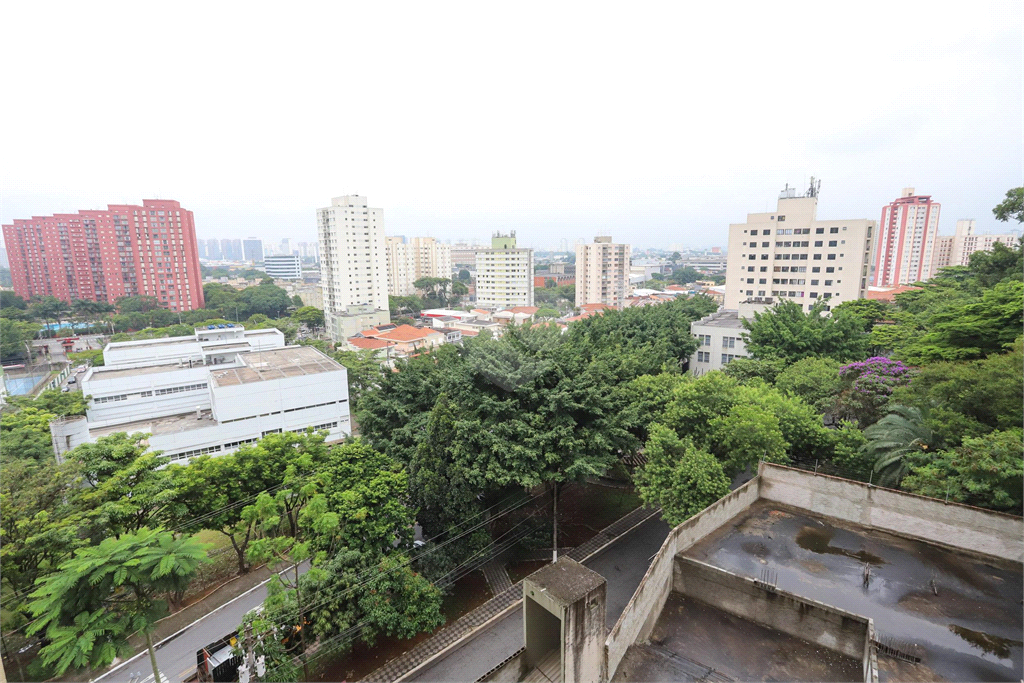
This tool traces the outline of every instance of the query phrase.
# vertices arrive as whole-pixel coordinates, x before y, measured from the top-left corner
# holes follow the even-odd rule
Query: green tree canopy
[[[869,343],[863,318],[837,310],[830,316],[824,315],[824,302],[818,302],[805,314],[800,305],[790,301],[783,301],[764,312],[755,312],[753,319],[744,319],[746,349],[755,358],[779,357],[791,362],[810,357],[825,357],[841,361],[859,360],[865,357]]]
[[[661,506],[664,520],[673,526],[683,522],[729,492],[729,482],[719,461],[710,453],[697,447],[688,439],[680,439],[673,430],[655,423],[650,426],[650,436],[645,449],[647,463],[637,471],[635,478],[640,496],[646,504]]]

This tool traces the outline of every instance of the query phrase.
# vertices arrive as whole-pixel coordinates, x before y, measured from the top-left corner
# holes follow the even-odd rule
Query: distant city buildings
[[[142,205],[110,205],[104,210],[84,210],[77,213],[19,219],[2,227],[15,292],[26,299],[33,296],[54,296],[65,301],[81,299],[113,303],[121,297],[152,296],[170,310],[190,310],[204,306],[194,219],[192,212],[182,208],[179,202],[171,200],[144,200]]]
[[[613,244],[610,236],[597,236],[593,242],[576,246],[575,280],[575,303],[577,307],[590,303],[601,303],[616,308],[621,308],[629,292],[630,268],[630,244]]]
[[[383,209],[368,207],[366,198],[354,195],[333,198],[330,206],[318,210],[317,217],[325,317],[329,333],[334,341],[340,341],[355,333],[345,334],[352,327],[370,317],[382,318],[389,322],[388,281]]]
[[[877,247],[875,252],[873,285],[878,286],[889,286],[912,283],[927,279],[933,272],[932,260],[938,234],[940,204],[932,201],[930,196],[916,195],[913,188],[904,188],[902,196],[883,208],[878,231]]]
[[[301,258],[297,255],[274,255],[264,257],[264,268],[268,276],[275,279],[296,280],[302,280]]]
[[[742,336],[744,332],[740,310],[721,310],[691,323],[691,333],[699,342],[698,350],[691,356],[689,368],[692,375],[699,376],[714,370],[720,370],[736,358],[748,357]]]
[[[344,367],[310,346],[285,346],[283,333],[275,329],[246,330],[237,325],[213,325],[197,328],[194,335],[107,344],[103,352],[105,365],[89,369],[82,380],[83,393],[90,398],[85,417],[62,418],[50,424],[52,442],[58,458],[68,450],[116,432],[147,433],[148,446],[168,461],[186,463],[193,457],[204,454],[221,455],[274,433],[303,432],[309,428],[328,432],[328,441],[340,440],[350,433],[347,374]]]
[[[476,304],[482,308],[506,309],[518,306],[534,306],[533,249],[517,248],[515,232],[505,235],[497,233],[493,236],[491,248],[476,251]]]
[[[807,311],[819,300],[827,300],[830,307],[843,302],[867,297],[868,273],[874,241],[875,221],[866,219],[817,220],[818,187],[813,184],[804,195],[788,187],[780,194],[776,212],[748,214],[746,223],[730,225],[726,279],[725,308],[738,311],[741,301],[769,305],[785,300],[794,301]]]
[[[243,240],[243,256],[245,261],[251,264],[262,262],[264,258],[263,240],[253,237]]]
[[[484,245],[472,244],[465,242],[459,242],[451,245],[451,258],[453,266],[462,266],[470,269],[474,269],[476,265],[476,255],[477,251],[488,248]]]
[[[0,247],[0,268],[9,268],[10,266],[9,260],[6,248]]]
[[[971,254],[980,251],[991,251],[996,243],[1001,243],[1010,248],[1014,248],[1017,244],[1019,238],[1013,234],[975,234],[976,221],[972,219],[962,219],[957,221],[954,236],[938,236],[936,243],[935,253],[933,257],[931,275],[935,275],[940,268],[951,266],[969,266]]]
[[[221,259],[229,261],[244,261],[244,253],[241,239],[222,239],[220,245]]]
[[[452,250],[450,245],[442,243],[431,237],[415,237],[408,240],[401,236],[390,236],[386,238],[387,252],[388,291],[391,296],[408,296],[416,293],[414,282],[424,277],[445,278],[452,278]]]

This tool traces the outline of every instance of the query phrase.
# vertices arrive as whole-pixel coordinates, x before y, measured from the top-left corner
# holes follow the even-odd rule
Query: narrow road
[[[613,626],[628,603],[647,570],[652,556],[658,551],[671,529],[658,517],[650,520],[621,537],[603,552],[584,564],[607,579],[606,607],[606,621],[609,628]],[[462,646],[408,680],[417,681],[474,681],[523,646],[522,607],[475,638],[469,647]]]
[[[161,673],[171,683],[180,683],[196,670],[196,651],[237,628],[245,614],[263,603],[267,595],[267,589],[270,578],[245,593],[217,608],[157,644],[155,649],[158,667]],[[140,678],[154,678],[147,653],[143,651],[107,672],[93,679],[93,681],[105,680],[111,683],[130,680],[138,672]],[[304,573],[309,567],[308,562],[300,566],[300,573]],[[293,571],[289,566],[284,572]]]

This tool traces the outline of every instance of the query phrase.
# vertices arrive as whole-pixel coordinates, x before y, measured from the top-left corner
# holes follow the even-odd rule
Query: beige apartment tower
[[[935,275],[940,268],[951,266],[968,266],[972,254],[979,251],[992,251],[995,243],[999,242],[1010,248],[1014,248],[1018,242],[1018,237],[1013,234],[975,234],[976,221],[972,219],[959,219],[956,224],[955,234],[951,236],[938,236],[936,243],[934,256],[932,262],[931,276]]]
[[[610,236],[597,236],[592,243],[579,244],[576,248],[576,267],[575,304],[577,308],[585,304],[600,303],[617,308],[621,307],[628,293],[629,284],[631,247],[627,244],[613,244]]]
[[[788,186],[779,196],[776,212],[748,214],[746,223],[730,225],[724,308],[737,311],[741,302],[772,304],[785,300],[795,301],[808,311],[818,300],[829,300],[829,307],[848,301],[866,297],[870,266],[872,259],[876,222],[868,219],[817,220],[818,189],[813,180],[810,189],[802,195]]]
[[[422,277],[452,278],[452,261],[450,245],[442,243],[431,237],[416,237],[408,240],[400,236],[390,236],[386,238],[388,280],[389,294],[393,296],[407,296],[415,294],[414,282]]]
[[[502,310],[517,306],[534,306],[534,282],[533,278],[534,262],[532,249],[517,248],[515,232],[505,235],[497,233],[493,236],[491,248],[476,251],[476,303],[478,307]]]
[[[330,206],[317,210],[317,218],[321,267],[321,280],[326,326],[333,339],[338,340],[357,323],[347,324],[342,320],[356,309],[365,320],[367,310],[376,312],[371,318],[387,321],[389,317],[387,267],[383,209],[367,207],[367,199],[356,194],[333,198]]]

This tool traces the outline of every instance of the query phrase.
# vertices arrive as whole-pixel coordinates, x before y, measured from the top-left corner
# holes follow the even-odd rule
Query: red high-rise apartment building
[[[904,188],[902,196],[883,208],[878,233],[878,242],[875,254],[873,285],[878,286],[894,286],[900,284],[910,284],[929,278],[932,270],[932,263],[937,239],[940,204],[932,201],[930,196],[915,195],[914,188]]]
[[[153,296],[169,309],[181,311],[204,307],[204,302],[193,213],[182,209],[179,202],[170,200],[144,200],[142,205],[109,205],[107,209],[15,220],[12,225],[3,225],[3,231],[15,292],[25,298],[51,295],[63,300],[84,299],[113,303],[122,296]]]

